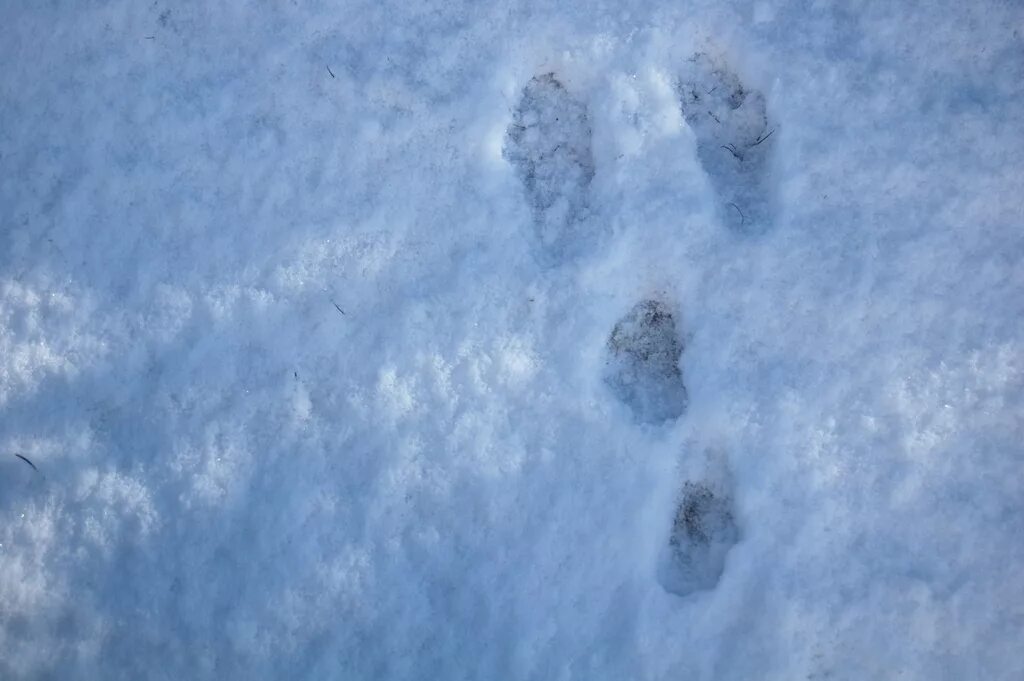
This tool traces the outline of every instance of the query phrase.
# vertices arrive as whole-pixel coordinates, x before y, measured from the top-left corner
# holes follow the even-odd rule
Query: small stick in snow
[[[741,225],[742,227],[745,222],[745,217],[741,210],[740,209],[737,204],[731,202],[727,205],[729,205],[735,208],[740,215],[741,217]]]
[[[330,68],[328,64],[326,67],[328,72],[332,78],[332,79],[335,78],[335,73],[334,75]]]
[[[762,137],[759,138],[755,143],[750,146],[754,147],[760,144],[771,136],[775,131],[774,127],[771,131]]]
[[[24,456],[16,453],[15,456],[19,458],[25,462],[29,465],[38,473],[39,471],[35,464],[28,459]]]
[[[721,148],[725,149],[731,153],[737,160],[742,160],[742,156],[740,154],[736,149],[734,145],[730,144],[728,145],[721,145]]]
[[[155,36],[145,36],[144,38],[147,40],[155,40]]]
[[[338,311],[340,313],[344,316],[346,314],[335,301],[331,300],[331,301],[334,306]]]
[[[721,124],[720,120],[714,113],[709,110],[707,113],[710,116],[718,123]]]

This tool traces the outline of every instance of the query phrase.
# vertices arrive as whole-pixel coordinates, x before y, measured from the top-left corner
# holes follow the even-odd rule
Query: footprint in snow
[[[646,423],[660,423],[680,417],[687,405],[687,394],[679,362],[684,347],[673,311],[663,302],[656,300],[642,300],[614,325],[607,343],[607,366],[605,380],[617,398],[629,407],[638,421]]]
[[[689,60],[682,70],[676,85],[684,118],[695,134],[700,161],[718,195],[720,212],[725,223],[738,232],[749,234],[764,232],[769,226],[771,215],[768,175],[770,160],[777,137],[776,128],[768,122],[764,97],[760,92],[746,88],[735,73],[724,64],[704,53],[698,53]]]
[[[503,151],[503,157],[511,163],[522,183],[531,209],[538,239],[544,252],[558,259],[573,255],[588,241],[582,225],[590,213],[588,194],[595,170],[591,146],[591,127],[586,105],[572,96],[552,72],[532,78],[524,88],[507,131]]]
[[[732,477],[725,454],[716,450],[707,450],[701,459],[690,454],[681,462],[684,481],[676,499],[676,512],[669,535],[669,539],[658,566],[658,579],[663,588],[670,593],[682,596],[715,588],[721,579],[729,552],[738,541],[740,533],[733,510]]]
[[[675,517],[659,571],[660,583],[666,591],[681,596],[714,588],[724,571],[727,554],[739,540],[739,529],[734,518],[731,485],[727,472],[722,468],[718,475],[708,470],[698,479],[684,482],[678,498]]]

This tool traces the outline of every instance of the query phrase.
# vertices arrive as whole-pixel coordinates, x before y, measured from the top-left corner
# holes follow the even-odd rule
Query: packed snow
[[[54,0],[0,4],[0,679],[371,679],[1018,680],[1024,678],[1024,91],[1024,5],[1013,0],[848,3],[819,0],[555,2],[454,0],[230,3]]]

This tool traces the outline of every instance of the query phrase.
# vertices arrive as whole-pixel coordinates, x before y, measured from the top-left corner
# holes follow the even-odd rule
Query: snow
[[[60,2],[0,4],[0,556],[0,679],[190,678],[449,679],[1024,679],[1019,643],[1024,632],[1024,134],[1024,7],[1009,1],[838,4],[824,1],[558,2],[141,3]],[[693,109],[693,84],[703,88],[713,105]],[[644,327],[644,305],[672,318]]]

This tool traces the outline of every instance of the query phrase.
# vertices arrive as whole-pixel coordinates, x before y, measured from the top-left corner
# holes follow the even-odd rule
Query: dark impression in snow
[[[606,381],[616,396],[631,409],[638,422],[658,423],[679,417],[685,410],[688,398],[679,362],[684,348],[674,314],[666,304],[657,300],[642,300],[614,325],[607,344],[608,354]]]
[[[746,88],[735,73],[724,64],[704,53],[698,53],[688,60],[680,75],[677,86],[683,116],[696,137],[698,156],[717,194],[720,213],[726,226],[743,233],[758,233],[768,229],[771,215],[768,175],[772,151],[777,137],[777,129],[769,124],[764,97],[759,91]]]
[[[725,491],[718,489],[709,482],[696,482],[686,481],[683,486],[669,540],[669,549],[661,571],[661,583],[666,590],[679,595],[687,595],[694,592],[714,588],[723,572],[727,553],[738,540],[739,532],[732,513],[732,500]]]
[[[562,257],[573,254],[588,240],[582,230],[582,224],[589,215],[588,191],[595,172],[591,144],[591,127],[586,105],[572,96],[553,73],[533,77],[524,88],[507,131],[503,152],[504,158],[511,163],[522,183],[532,212],[537,236],[543,251],[549,256]]]

